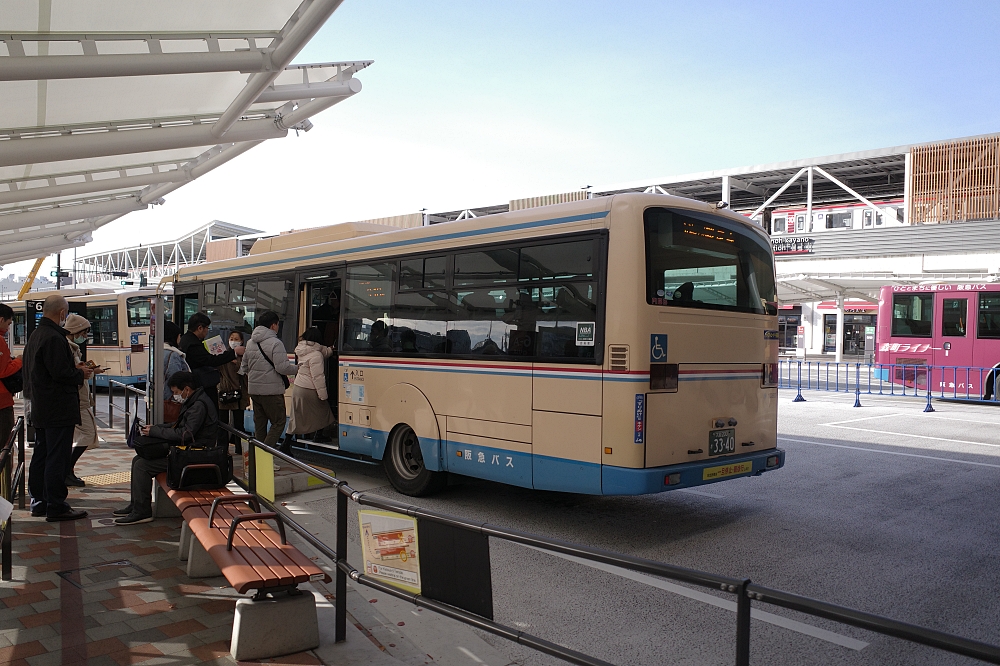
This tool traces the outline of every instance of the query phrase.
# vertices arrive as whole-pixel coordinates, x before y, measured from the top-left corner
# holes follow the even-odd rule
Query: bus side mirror
[[[951,348],[951,343],[949,342],[944,342],[943,344],[943,348],[945,351],[949,351]]]

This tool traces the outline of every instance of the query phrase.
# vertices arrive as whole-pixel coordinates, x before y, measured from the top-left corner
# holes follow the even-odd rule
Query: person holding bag
[[[290,384],[286,376],[294,376],[298,370],[297,366],[289,361],[285,348],[278,336],[280,321],[278,315],[272,311],[266,311],[257,318],[258,323],[251,336],[251,341],[246,347],[239,373],[247,376],[249,393],[252,401],[255,432],[255,438],[269,446],[276,447],[285,427],[287,419],[284,394]],[[281,451],[289,455],[290,447],[287,442],[282,444]]]
[[[77,425],[74,432],[73,447],[65,482],[67,486],[83,487],[87,484],[75,474],[75,465],[86,450],[98,448],[98,438],[95,418],[91,408],[91,399],[89,387],[89,383],[85,381],[79,388],[78,395],[81,423]],[[87,319],[77,314],[70,314],[67,318],[64,328],[70,333],[67,337],[77,367],[83,364],[81,345],[85,344],[89,336],[91,325]],[[100,372],[99,367],[95,372]]]
[[[131,500],[128,506],[114,512],[116,525],[128,525],[145,523],[153,521],[152,506],[152,491],[154,476],[168,470],[168,455],[170,447],[185,445],[202,448],[212,448],[217,446],[218,419],[215,405],[191,372],[176,372],[167,380],[174,400],[181,404],[180,414],[174,425],[148,425],[141,428],[141,435],[135,443],[137,455],[133,458],[131,470]]]
[[[239,374],[240,360],[235,360],[219,367],[221,378],[219,386],[219,414],[220,422],[240,431],[245,431],[244,414],[250,404],[247,377]],[[220,442],[226,446],[230,443],[234,444],[236,454],[242,454],[242,440],[237,436],[220,429]],[[244,344],[243,335],[240,331],[232,331],[229,336],[229,345],[231,349],[243,348]]]
[[[332,348],[322,344],[323,337],[318,327],[311,327],[303,333],[295,349],[299,370],[295,377],[292,398],[292,413],[288,433],[298,435],[317,433],[317,441],[321,438],[323,429],[335,423],[336,419],[328,401],[327,382],[325,370],[326,361],[333,353]]]

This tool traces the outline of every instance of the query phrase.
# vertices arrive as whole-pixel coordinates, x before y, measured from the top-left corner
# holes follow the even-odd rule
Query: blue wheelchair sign
[[[667,360],[667,334],[651,334],[650,349],[650,363],[665,363]]]

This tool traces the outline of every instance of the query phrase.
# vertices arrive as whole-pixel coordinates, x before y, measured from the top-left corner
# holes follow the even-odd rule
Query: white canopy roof
[[[38,257],[89,242],[93,230],[128,213],[162,202],[163,196],[264,141],[286,136],[289,129],[309,131],[309,117],[361,91],[361,83],[352,76],[372,61],[290,65],[296,55],[340,5],[339,0],[10,0],[0,5],[0,264]]]

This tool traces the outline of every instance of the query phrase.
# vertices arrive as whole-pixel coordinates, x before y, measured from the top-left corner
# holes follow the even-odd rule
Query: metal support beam
[[[137,188],[160,183],[182,183],[191,180],[190,174],[181,170],[171,170],[171,171],[132,176],[126,176],[115,178],[92,179],[80,182],[34,187],[26,187],[8,192],[0,192],[0,205],[30,201],[40,201],[63,197],[92,194],[117,190]]]
[[[62,223],[54,225],[47,225],[25,230],[17,229],[5,232],[0,232],[0,251],[2,251],[6,244],[42,238],[92,232],[101,226],[97,223],[98,217],[73,223]]]
[[[813,197],[813,187],[814,183],[813,176],[813,167],[809,167],[807,171],[807,208],[805,226],[804,232],[812,232],[813,228],[813,215],[812,211]]]
[[[0,141],[0,166],[10,166],[148,152],[171,150],[213,145],[220,143],[212,131],[214,125],[196,124],[183,126],[158,127],[128,131],[113,131],[62,135],[53,137],[24,138],[16,140]],[[240,121],[227,133],[226,142],[256,141],[287,136],[287,130],[278,128],[270,118]]]
[[[185,166],[183,170],[190,174],[191,179],[195,179],[224,164],[263,142],[262,140],[238,143],[222,146],[216,146],[192,161],[192,167]],[[169,193],[181,187],[184,182],[174,182],[148,188],[140,194],[139,200],[143,205],[153,203]]]
[[[272,71],[255,73],[212,128],[216,141],[231,131],[238,120],[260,96],[275,80],[282,70],[290,64],[293,59],[339,6],[343,0],[305,0],[295,14],[283,28],[271,54]]]
[[[36,257],[41,253],[49,254],[74,247],[79,247],[84,245],[92,239],[89,233],[74,238],[58,237],[50,237],[19,242],[0,246],[0,262],[12,263],[12,262]]]
[[[843,360],[844,314],[844,296],[843,292],[838,292],[836,302],[837,306],[836,319],[835,363],[841,363]]]
[[[181,53],[112,54],[96,55],[43,55],[0,58],[0,81],[20,81],[138,76],[223,72],[257,73],[272,71],[270,48],[253,50]]]
[[[879,214],[884,215],[887,217],[892,217],[895,221],[899,221],[894,209],[889,208],[881,209],[874,204],[869,200],[861,195],[818,166],[810,168],[814,169],[824,177],[859,200]]]
[[[803,174],[807,171],[807,166],[801,169],[793,176],[758,208],[749,217],[752,219],[758,215],[769,205],[775,200]]]
[[[728,178],[731,187],[736,187],[744,191],[761,196],[767,196],[767,190],[762,187],[749,183],[741,179],[731,176],[726,176],[723,178]]]
[[[334,97],[348,97],[361,91],[361,82],[357,79],[352,78],[345,81],[330,81],[306,84],[284,85],[273,85],[268,88],[256,99],[255,104]]]
[[[731,183],[730,176],[723,176],[721,180],[722,181],[721,202],[725,204],[727,208],[731,201]]]
[[[91,218],[95,218],[111,215],[120,215],[147,208],[147,204],[133,197],[128,198],[69,206],[56,207],[47,209],[0,215],[0,230],[22,229]]]

